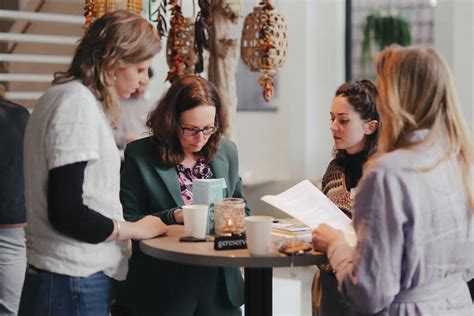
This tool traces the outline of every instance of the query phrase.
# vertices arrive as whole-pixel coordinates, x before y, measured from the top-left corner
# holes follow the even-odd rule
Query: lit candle
[[[234,234],[238,234],[242,233],[245,229],[244,223],[243,219],[245,215],[245,202],[243,199],[235,198],[230,198],[223,201],[217,202],[214,204],[215,222],[215,230],[216,234],[221,236]]]
[[[234,222],[232,218],[230,218],[229,220],[228,218],[227,225],[227,231],[231,233],[234,233],[235,231],[235,226]]]

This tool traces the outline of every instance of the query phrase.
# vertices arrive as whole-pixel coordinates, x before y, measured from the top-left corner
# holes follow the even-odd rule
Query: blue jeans
[[[72,316],[92,315],[94,316],[109,315],[110,306],[113,296],[115,285],[115,281],[107,276],[102,272],[96,273],[88,277],[73,277],[37,269],[30,265],[27,268],[26,276],[21,299],[19,315],[31,316],[38,315],[61,316],[65,315]]]
[[[0,228],[0,315],[17,315],[23,283],[25,275],[26,265],[26,252],[24,231],[23,226],[19,228]]]

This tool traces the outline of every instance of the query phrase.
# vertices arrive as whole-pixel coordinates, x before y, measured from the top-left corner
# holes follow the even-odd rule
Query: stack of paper
[[[288,238],[293,238],[295,237],[307,240],[311,240],[312,233],[312,229],[306,225],[297,220],[293,218],[289,218],[285,219],[281,219],[276,222],[272,225],[272,235]]]
[[[313,229],[317,228],[320,224],[324,223],[337,229],[342,230],[346,239],[351,246],[355,245],[356,241],[356,235],[350,219],[330,200],[317,188],[309,180],[304,180],[287,190],[277,195],[266,195],[260,199],[292,216]]]

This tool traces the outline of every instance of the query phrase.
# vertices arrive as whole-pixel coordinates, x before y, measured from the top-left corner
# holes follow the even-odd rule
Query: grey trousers
[[[24,281],[26,268],[26,251],[24,227],[19,228],[0,228],[0,315],[17,315],[21,293]]]

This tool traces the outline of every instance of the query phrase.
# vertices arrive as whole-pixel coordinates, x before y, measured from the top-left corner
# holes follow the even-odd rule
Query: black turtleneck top
[[[357,187],[357,185],[362,176],[363,165],[367,160],[367,156],[368,158],[367,152],[363,151],[355,154],[347,154],[342,160],[342,166],[344,169],[346,189],[349,191],[353,188]]]

